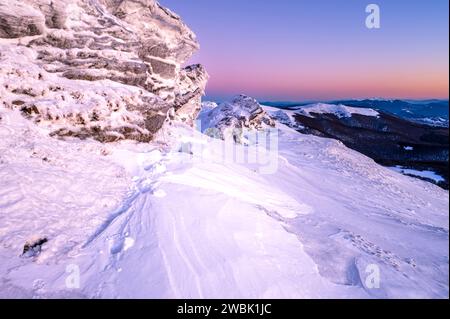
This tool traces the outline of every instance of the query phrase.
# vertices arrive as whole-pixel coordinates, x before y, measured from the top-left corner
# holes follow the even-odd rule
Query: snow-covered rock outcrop
[[[216,137],[225,140],[232,139],[236,142],[243,143],[245,139],[244,136],[246,130],[259,130],[265,127],[274,127],[275,123],[271,117],[267,114],[256,100],[250,97],[243,95],[239,95],[233,98],[231,102],[225,102],[215,107],[213,104],[207,104],[205,109],[200,114],[199,119],[201,127],[201,131],[208,135]]]
[[[91,137],[107,142],[125,138],[146,141],[150,140],[168,118],[182,120],[192,125],[200,109],[200,99],[203,94],[208,76],[202,65],[194,65],[185,68],[181,67],[199,47],[195,36],[179,17],[153,0],[14,0],[0,2],[0,105],[7,108],[20,109],[24,115],[38,123],[49,127],[54,135],[64,136]]]

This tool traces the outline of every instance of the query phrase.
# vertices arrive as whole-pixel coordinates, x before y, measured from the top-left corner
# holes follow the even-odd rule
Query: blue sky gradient
[[[385,0],[376,2],[357,0],[279,0],[275,1],[245,0],[160,0],[160,3],[180,15],[196,34],[202,49],[191,59],[190,63],[203,63],[212,77],[207,88],[207,97],[222,100],[238,93],[244,93],[263,100],[326,100],[340,98],[391,97],[406,98],[448,98],[449,53],[448,44],[448,0]],[[377,3],[381,9],[381,29],[370,30],[365,27],[366,14],[365,9],[369,3]]]

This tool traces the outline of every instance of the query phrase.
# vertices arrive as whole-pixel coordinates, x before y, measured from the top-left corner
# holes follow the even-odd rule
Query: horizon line
[[[436,97],[415,98],[383,97],[375,97],[353,98],[355,97],[347,98],[321,99],[308,99],[300,100],[294,99],[290,100],[268,99],[260,98],[246,94],[240,93],[238,94],[233,94],[222,96],[206,95],[202,97],[202,101],[206,101],[221,102],[227,101],[232,98],[241,94],[246,95],[255,99],[259,102],[280,103],[298,103],[321,102],[327,102],[350,101],[366,101],[368,100],[381,101],[383,100],[388,101],[442,101],[449,102],[449,97],[444,98]]]

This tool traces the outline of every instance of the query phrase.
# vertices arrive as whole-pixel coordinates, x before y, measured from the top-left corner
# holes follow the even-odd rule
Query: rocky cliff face
[[[105,142],[121,139],[134,139],[148,142],[167,120],[181,120],[192,125],[200,109],[200,102],[208,76],[202,65],[194,65],[185,68],[181,67],[199,47],[194,34],[177,15],[151,0],[0,0],[0,106],[18,109],[27,117],[50,129],[51,134],[62,136],[92,137]]]

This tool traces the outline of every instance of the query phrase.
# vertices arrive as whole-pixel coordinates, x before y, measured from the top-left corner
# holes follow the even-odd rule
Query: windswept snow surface
[[[0,109],[2,119],[0,123],[0,297],[154,298],[448,298],[448,228],[448,193],[437,186],[396,173],[347,148],[337,141],[301,134],[282,125],[272,132],[280,141],[276,153],[259,146],[258,152],[275,162],[276,167],[271,174],[262,174],[258,164],[235,160],[225,154],[229,146],[224,141],[212,139],[183,126],[173,127],[162,134],[161,143],[145,145],[128,142],[104,145],[91,141],[50,139],[42,128],[38,128],[13,111]],[[32,258],[20,257],[25,242],[37,237],[48,237],[39,256]],[[235,145],[232,149],[246,151],[251,146]]]

